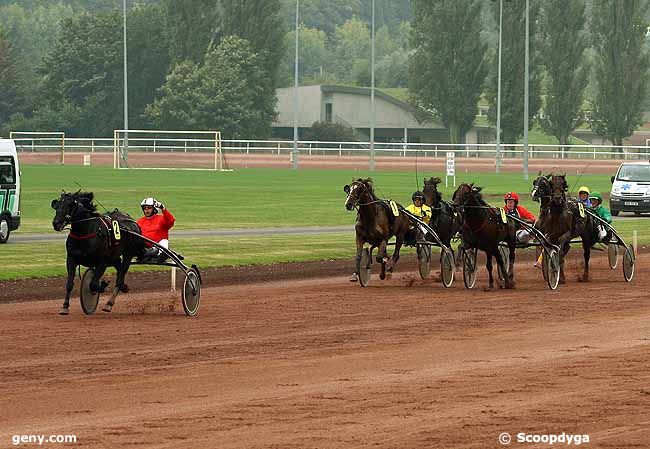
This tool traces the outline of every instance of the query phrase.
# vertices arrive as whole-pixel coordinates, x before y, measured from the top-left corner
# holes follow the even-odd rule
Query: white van
[[[611,177],[612,187],[610,195],[610,208],[612,215],[616,216],[621,212],[633,212],[637,215],[644,212],[650,212],[650,162],[625,162],[620,165],[615,175]]]
[[[0,244],[7,242],[11,231],[18,229],[21,220],[20,205],[20,169],[15,145],[13,140],[5,139],[0,139]]]

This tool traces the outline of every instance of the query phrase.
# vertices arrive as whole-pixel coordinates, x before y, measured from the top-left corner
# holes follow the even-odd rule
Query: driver
[[[590,194],[589,199],[592,205],[592,211],[600,218],[606,222],[610,224],[612,223],[612,217],[610,211],[602,205],[603,201],[602,194],[599,192],[595,191]],[[608,231],[605,226],[601,223],[596,223],[596,227],[598,234],[598,241],[602,242],[606,240],[609,241],[608,235]],[[594,222],[598,222],[595,219]]]
[[[169,248],[169,229],[175,224],[175,218],[165,207],[161,202],[152,197],[142,199],[141,206],[144,216],[137,220],[137,223],[141,229],[142,235],[154,241],[165,248]],[[159,257],[161,263],[166,258],[157,247],[153,246],[146,241],[144,245],[148,247],[143,254],[142,259]],[[158,214],[159,209],[162,213]]]
[[[509,192],[504,195],[505,208],[506,214],[515,216],[515,217],[519,218],[532,225],[536,222],[536,217],[523,206],[519,205],[519,197],[517,193],[513,192]],[[517,232],[516,233],[517,242],[522,243],[527,243],[531,240],[531,236],[528,230],[524,229],[519,229],[521,225],[516,223]]]
[[[590,191],[588,187],[586,186],[582,186],[579,188],[578,195],[578,201],[584,205],[584,207],[590,208],[592,205],[590,199]]]
[[[406,210],[420,219],[428,225],[432,215],[432,209],[428,206],[424,204],[424,196],[422,192],[417,191],[412,194],[412,203],[406,207]],[[417,240],[414,223],[410,222],[409,229],[405,239],[406,240],[406,244],[414,246]]]

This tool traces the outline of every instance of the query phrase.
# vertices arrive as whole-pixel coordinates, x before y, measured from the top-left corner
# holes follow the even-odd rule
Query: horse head
[[[557,206],[563,205],[566,201],[566,193],[568,190],[568,185],[566,179],[566,174],[562,174],[560,175],[552,175],[550,183],[551,185],[551,203]]]
[[[483,203],[481,193],[482,187],[476,186],[472,183],[471,184],[465,183],[461,183],[453,194],[452,201],[456,206],[468,205],[481,204]]]
[[[63,191],[58,199],[54,199],[51,203],[51,207],[55,210],[55,215],[52,221],[53,229],[60,232],[66,225],[71,224],[74,218],[83,213],[90,213],[95,212],[96,207],[93,203],[94,196],[92,192],[84,192],[78,191],[74,193],[70,193]]]
[[[347,210],[351,210],[358,206],[369,203],[375,200],[374,192],[373,191],[371,178],[361,179],[362,177],[352,181],[350,185],[344,185],[344,191],[347,195],[344,205]]]
[[[423,192],[425,199],[425,204],[430,207],[438,207],[442,197],[440,193],[437,189],[437,185],[442,181],[439,177],[432,177],[427,180],[425,177],[424,181]]]
[[[550,180],[551,175],[542,175],[540,171],[537,178],[532,182],[533,188],[531,194],[533,201],[541,202],[542,207],[549,202],[552,195],[552,188]]]

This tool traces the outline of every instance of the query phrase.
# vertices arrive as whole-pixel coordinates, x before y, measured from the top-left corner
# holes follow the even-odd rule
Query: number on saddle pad
[[[393,214],[395,217],[399,216],[399,212],[396,202],[390,199],[389,204]]]
[[[115,240],[121,240],[121,234],[119,224],[117,220],[112,220],[112,226]]]
[[[581,218],[585,218],[585,211],[583,203],[579,202],[578,204],[579,212]]]
[[[501,219],[504,224],[507,224],[507,219],[506,212],[504,208],[499,208],[500,212]]]

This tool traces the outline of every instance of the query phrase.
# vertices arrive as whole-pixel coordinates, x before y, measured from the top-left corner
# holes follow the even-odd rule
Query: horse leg
[[[361,257],[364,241],[357,236],[356,243],[357,251],[355,259],[355,269],[349,279],[352,282],[358,282],[358,274],[360,271],[360,267]]]
[[[388,269],[388,270],[391,274],[394,270],[394,268],[400,257],[400,252],[402,244],[403,246],[404,237],[402,236],[397,236],[396,239],[395,248],[391,259],[392,259],[391,263]]]
[[[560,271],[559,284],[566,284],[565,273],[565,257],[567,254],[570,248],[570,244],[566,243],[559,245],[561,249],[560,252]]]
[[[377,261],[381,263],[380,279],[383,280],[386,278],[386,264],[388,260],[387,251],[387,240],[383,240],[380,244],[378,248],[377,258],[376,256]]]
[[[582,282],[589,282],[589,269],[590,253],[592,242],[590,241],[585,241],[583,238],[582,244],[583,248],[584,266],[583,277],[579,280]]]
[[[515,249],[515,244],[514,240],[509,243],[509,256],[508,275],[506,278],[506,288],[515,288],[514,275],[514,266],[516,254]]]
[[[69,305],[71,293],[73,289],[74,285],[75,272],[78,265],[69,255],[66,260],[67,275],[66,288],[66,293],[63,305],[59,312],[60,315],[69,315]]]
[[[492,271],[493,267],[492,262],[492,253],[488,251],[487,253],[486,251],[486,268],[488,272],[488,276],[489,282],[488,289],[491,290],[494,288],[494,280]]]
[[[116,283],[114,288],[109,299],[105,305],[102,310],[105,312],[111,312],[113,307],[115,303],[115,300],[120,291],[127,293],[128,288],[124,282],[126,274],[130,266],[130,259],[126,260],[126,257],[125,260],[114,265],[116,269],[117,273],[116,278]]]

